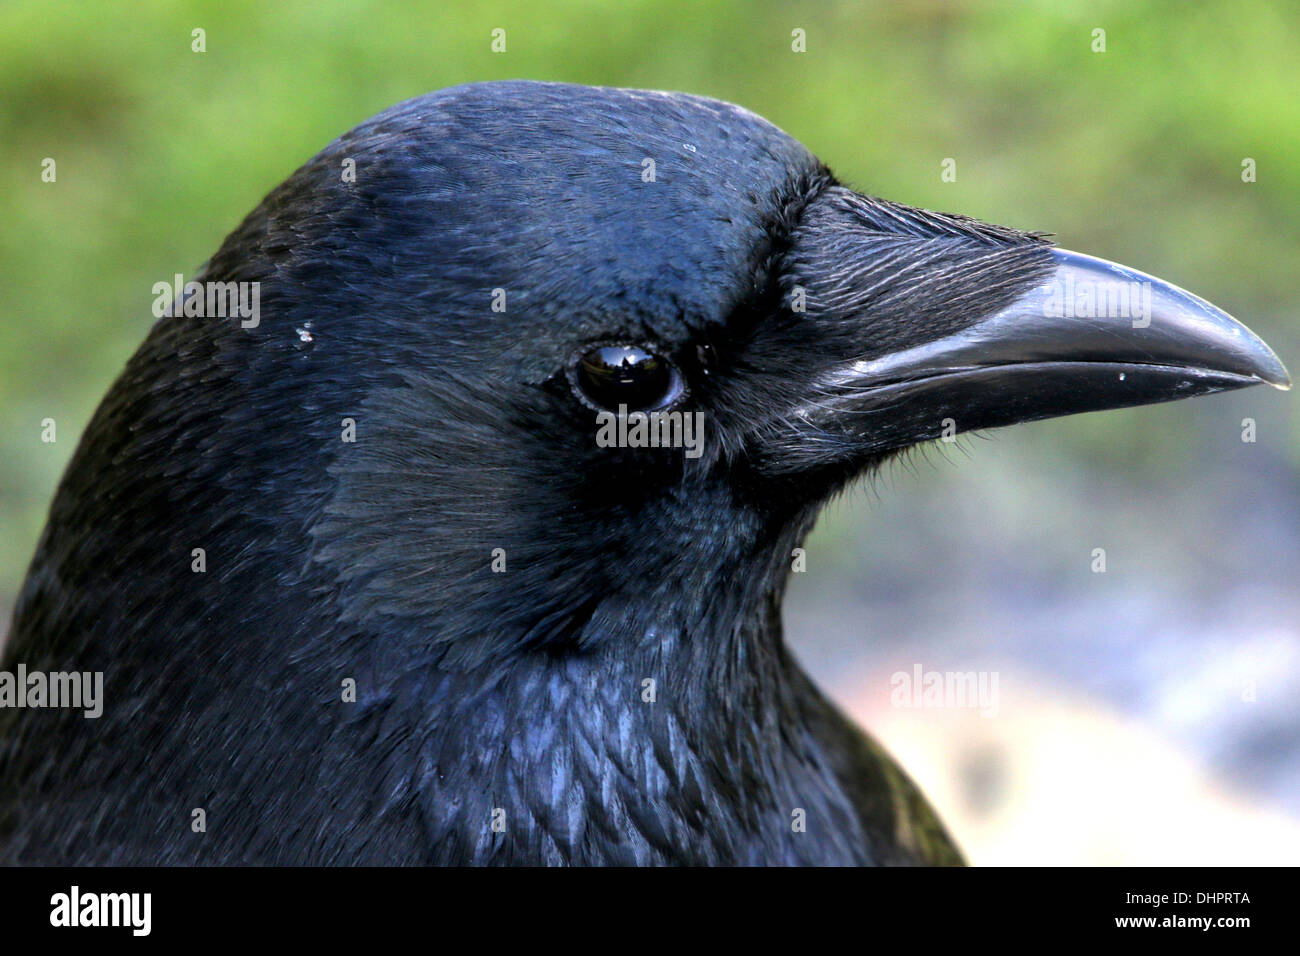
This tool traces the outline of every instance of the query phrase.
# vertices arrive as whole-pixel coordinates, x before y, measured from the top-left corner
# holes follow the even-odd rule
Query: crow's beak
[[[950,433],[1076,413],[1160,402],[1265,383],[1284,389],[1290,386],[1289,374],[1273,351],[1247,328],[1211,304],[1171,284],[1114,263],[1064,250],[1051,250],[1056,266],[1047,279],[992,316],[948,336],[839,368],[820,381],[821,408],[834,407],[842,429],[847,423],[860,449],[881,451]]]

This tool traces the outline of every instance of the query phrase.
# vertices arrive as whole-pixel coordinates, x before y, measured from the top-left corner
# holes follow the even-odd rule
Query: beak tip
[[[1288,371],[1276,354],[1265,344],[1261,340],[1257,340],[1257,347],[1254,351],[1255,366],[1252,370],[1252,374],[1260,383],[1267,384],[1282,391],[1289,391],[1292,386],[1292,381]]]
[[[1056,247],[1052,252],[1057,265],[1056,284],[1064,285],[1063,277],[1074,279],[1076,285],[1104,285],[1109,282],[1135,283],[1151,291],[1153,315],[1164,328],[1163,347],[1180,362],[1212,372],[1224,372],[1241,378],[1242,385],[1267,384],[1283,391],[1290,390],[1292,383],[1289,373],[1277,355],[1259,336],[1222,309],[1178,287],[1128,267]],[[1153,347],[1150,341],[1143,348]]]

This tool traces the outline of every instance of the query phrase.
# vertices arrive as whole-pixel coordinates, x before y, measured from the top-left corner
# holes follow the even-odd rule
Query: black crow
[[[745,109],[689,95],[505,81],[453,88],[397,105],[336,140],[271,193],[230,236],[132,358],[94,416],[63,478],[16,609],[3,667],[10,675],[103,673],[102,717],[28,698],[0,714],[0,859],[44,863],[958,864],[961,855],[904,771],[816,690],[784,648],[779,610],[793,555],[830,495],[898,450],[953,432],[1288,380],[1276,356],[1248,330],[1206,302],[1140,273],[1054,248],[1043,236],[867,197],[844,186],[800,144]],[[245,283],[236,315],[212,314],[213,283]]]

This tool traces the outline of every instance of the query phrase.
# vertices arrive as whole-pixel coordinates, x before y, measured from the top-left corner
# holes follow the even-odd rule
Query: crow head
[[[865,197],[842,185],[797,142],[746,110],[693,96],[529,83],[459,87],[399,105],[339,139],[272,194],[213,261],[209,278],[262,278],[265,320],[257,330],[230,329],[242,353],[284,355],[284,375],[329,425],[331,487],[312,531],[315,559],[335,569],[349,620],[405,621],[455,659],[500,656],[516,649],[638,642],[648,633],[681,633],[778,595],[790,552],[830,493],[897,450],[945,434],[1082,411],[1154,402],[1259,383],[1286,384],[1286,372],[1264,344],[1225,314],[1165,282],[1050,246],[1041,236]],[[356,442],[342,444],[333,433],[344,415],[356,420]],[[643,447],[659,426],[679,447]],[[658,413],[639,437],[631,427],[641,411]]]

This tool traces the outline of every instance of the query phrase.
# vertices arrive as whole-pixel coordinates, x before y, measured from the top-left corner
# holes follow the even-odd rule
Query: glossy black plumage
[[[958,852],[899,767],[818,693],[784,650],[778,610],[792,555],[827,496],[890,452],[936,434],[940,417],[906,405],[869,439],[830,371],[957,334],[1005,308],[1053,273],[1051,247],[1034,235],[869,199],[847,190],[801,145],[743,109],[685,95],[500,82],[451,89],[396,106],[334,142],[270,194],[214,255],[201,278],[261,282],[261,324],[177,318],[160,321],[97,411],[61,485],[18,606],[3,666],[105,671],[106,713],[96,721],[68,711],[0,711],[0,859],[8,862],[201,863],[895,864],[960,862]],[[610,341],[647,345],[676,362],[709,426],[703,456],[689,461],[676,449],[601,449],[565,374],[575,350]],[[191,549],[206,549],[207,573],[191,572]],[[356,442],[340,441],[343,418],[356,421]],[[344,680],[356,680],[356,703],[341,700]],[[192,810],[202,807],[208,830],[192,831]],[[344,159],[356,160],[356,183],[341,178]],[[491,570],[494,549],[504,549],[506,573]]]

